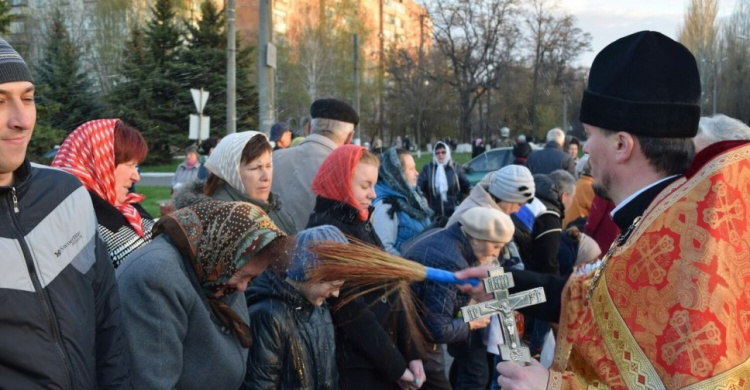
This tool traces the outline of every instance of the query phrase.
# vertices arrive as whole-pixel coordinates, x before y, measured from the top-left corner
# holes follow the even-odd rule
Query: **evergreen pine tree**
[[[153,15],[143,31],[134,29],[126,46],[125,58],[121,70],[124,80],[113,88],[109,98],[114,114],[139,129],[149,145],[148,163],[169,163],[173,153],[188,145],[188,116],[191,111],[192,102],[189,90],[185,88],[183,80],[189,67],[181,56],[184,52],[182,45],[182,33],[178,25],[173,0],[157,0],[151,10]]]
[[[52,17],[48,27],[47,42],[43,49],[42,59],[35,68],[35,82],[39,87],[36,94],[37,105],[41,108],[37,121],[40,125],[63,130],[69,132],[73,130],[80,124],[89,120],[98,118],[102,112],[102,106],[98,103],[98,97],[92,93],[92,84],[80,67],[76,50],[70,39],[68,32],[65,26],[63,16],[59,9],[52,11]],[[55,107],[53,109],[44,109],[45,106]]]
[[[13,16],[10,12],[11,10],[10,0],[0,0],[0,34],[6,34],[9,30],[11,21],[12,21]]]
[[[226,128],[226,89],[227,85],[226,70],[227,65],[226,50],[226,37],[225,22],[222,11],[218,9],[213,1],[205,0],[201,5],[201,18],[195,26],[188,24],[188,49],[184,54],[185,63],[192,64],[185,80],[185,88],[202,88],[210,93],[210,98],[204,110],[204,114],[211,117],[212,135],[223,135]],[[257,123],[258,108],[257,91],[249,76],[251,68],[254,63],[252,56],[253,51],[251,46],[242,47],[238,40],[238,47],[236,69],[236,86],[238,131],[254,129]]]

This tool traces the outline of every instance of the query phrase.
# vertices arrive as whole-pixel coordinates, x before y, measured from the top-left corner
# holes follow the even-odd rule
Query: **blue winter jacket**
[[[411,285],[414,292],[424,305],[424,311],[422,319],[429,333],[426,338],[436,344],[442,344],[463,341],[467,341],[469,337],[469,325],[461,318],[456,317],[462,307],[468,305],[470,297],[460,292],[454,285],[442,284],[431,282],[422,282]],[[461,230],[461,223],[456,223],[446,228],[426,233],[415,242],[407,247],[403,253],[404,257],[428,266],[453,272],[473,266],[478,262],[467,239]],[[425,364],[425,370],[435,371],[444,367],[442,348],[436,347],[428,350],[429,356]]]
[[[430,224],[430,218],[419,220],[411,216],[403,210],[399,210],[392,214],[392,209],[388,211],[388,215],[395,214],[398,222],[396,240],[392,247],[400,254],[402,244],[425,230]],[[395,207],[398,209],[397,205],[389,201],[397,198],[406,199],[404,195],[394,190],[390,187],[382,182],[378,182],[375,187],[377,196],[373,203],[377,209],[379,203],[390,203],[391,208]],[[381,221],[373,220],[373,224],[376,225]],[[386,245],[386,250],[390,249]],[[378,225],[375,230],[378,231]]]

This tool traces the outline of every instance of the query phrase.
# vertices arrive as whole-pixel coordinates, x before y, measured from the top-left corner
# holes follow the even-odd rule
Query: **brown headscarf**
[[[260,208],[248,203],[207,200],[178,210],[167,216],[161,218],[154,227],[154,237],[162,233],[167,234],[185,259],[189,260],[207,299],[214,313],[222,323],[234,331],[243,347],[248,348],[252,342],[250,330],[247,324],[226,303],[215,297],[215,293],[223,289],[233,274],[255,255],[275,239],[286,236]]]

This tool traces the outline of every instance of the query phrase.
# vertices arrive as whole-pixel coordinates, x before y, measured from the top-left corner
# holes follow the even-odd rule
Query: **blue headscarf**
[[[426,201],[421,191],[417,186],[413,187],[409,184],[403,171],[403,167],[398,156],[397,149],[392,147],[386,150],[381,156],[381,163],[379,169],[379,181],[391,190],[389,194],[384,194],[378,193],[378,198],[384,198],[394,194],[399,209],[418,221],[431,217],[433,213]]]

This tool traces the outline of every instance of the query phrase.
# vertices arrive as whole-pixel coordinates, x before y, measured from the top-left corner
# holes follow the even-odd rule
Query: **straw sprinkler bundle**
[[[423,336],[429,334],[418,316],[418,301],[413,295],[410,284],[415,282],[430,281],[442,283],[464,284],[468,283],[477,286],[479,279],[457,280],[453,273],[425,266],[419,263],[390,254],[379,248],[349,237],[350,243],[327,241],[318,241],[307,249],[316,256],[317,260],[307,273],[311,282],[317,283],[322,282],[345,281],[345,291],[337,308],[373,291],[384,290],[386,296],[397,292],[410,335],[415,339],[417,347],[423,350],[429,347]]]
[[[425,281],[431,281],[441,283],[464,284],[479,285],[479,279],[459,280],[450,272],[425,266],[417,262],[405,259],[386,252],[381,249],[349,237],[350,243],[344,243],[329,241],[318,241],[308,249],[319,259],[311,271],[311,280],[315,282],[328,282],[340,280],[345,280],[347,284],[362,287],[385,283],[404,282],[411,283]]]

